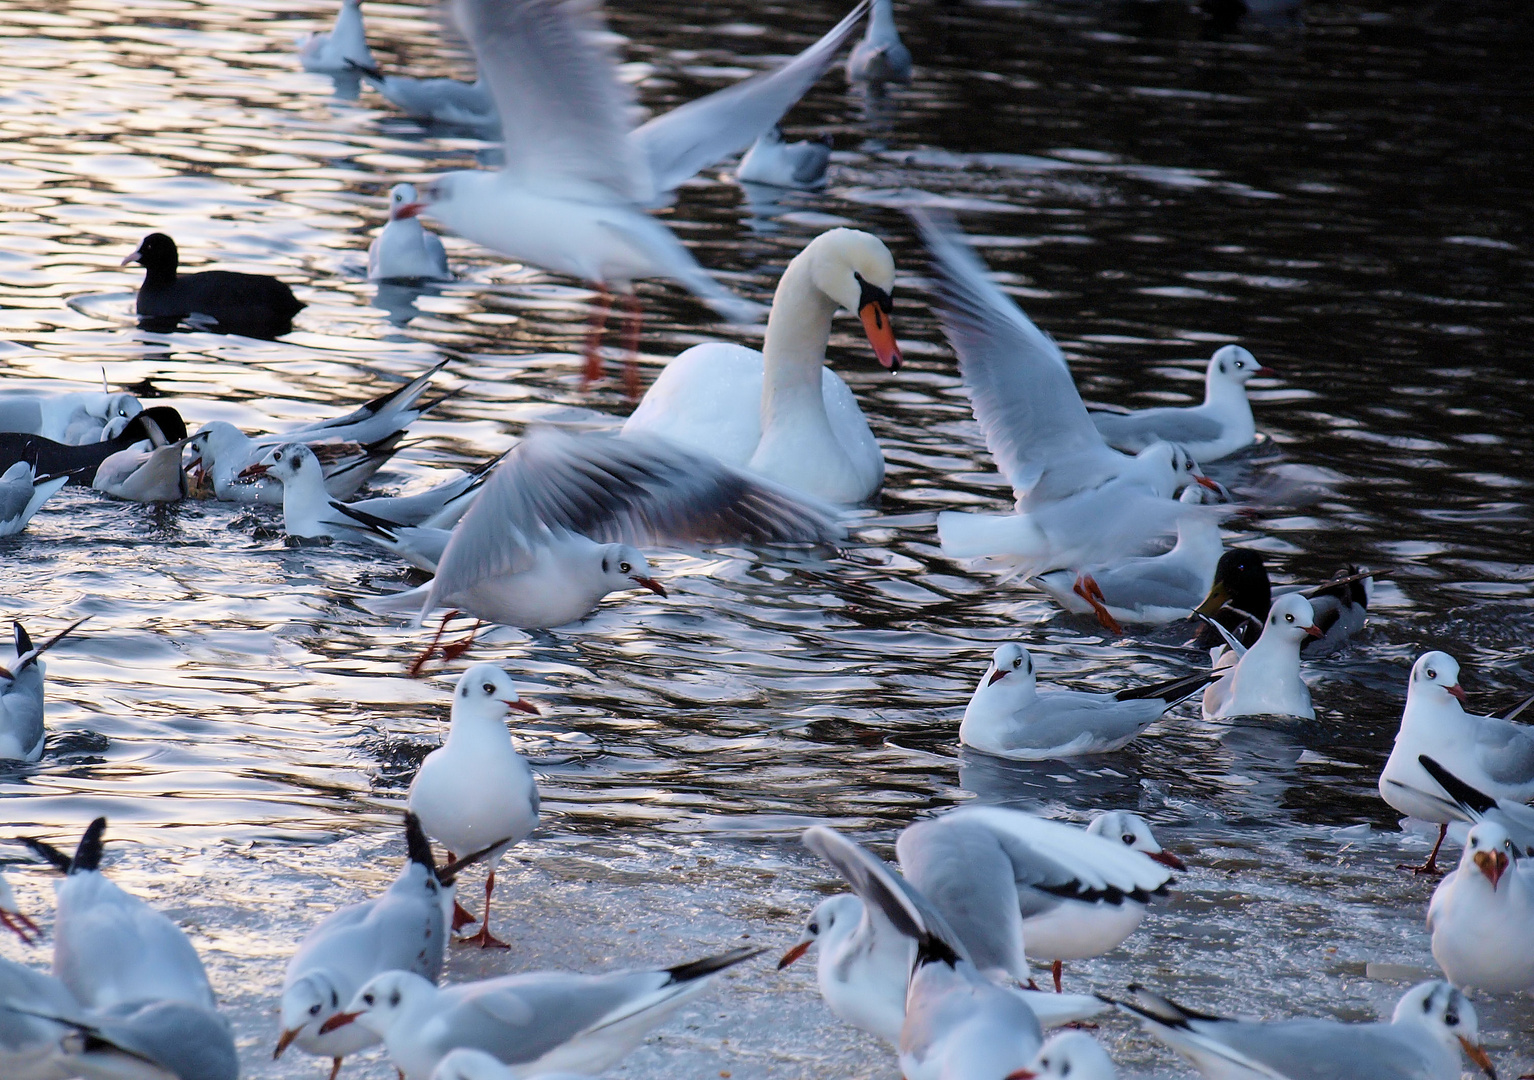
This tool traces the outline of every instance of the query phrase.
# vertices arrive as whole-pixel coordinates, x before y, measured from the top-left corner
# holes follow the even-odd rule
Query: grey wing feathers
[[[629,141],[628,114],[634,103],[631,91],[617,79],[609,49],[596,39],[603,27],[595,0],[453,0],[452,12],[463,37],[471,43],[501,119],[507,169],[525,183],[566,184],[572,181],[592,183],[628,201],[647,201],[653,188],[642,158]]]
[[[900,866],[909,883],[940,912],[966,945],[976,965],[983,969],[1002,969],[1015,978],[1027,979],[1028,966],[1024,951],[1024,938],[1011,863],[991,832],[983,828],[933,829],[941,819],[918,822],[907,828],[896,841]]]
[[[1478,759],[1492,780],[1514,787],[1522,788],[1534,782],[1534,729],[1524,724],[1488,717],[1481,720],[1478,726],[1476,745]]]
[[[1180,443],[1196,443],[1213,441],[1220,438],[1224,430],[1219,422],[1186,409],[1158,408],[1125,414],[1109,412],[1093,412],[1089,414],[1095,426],[1109,444],[1123,450],[1137,451],[1158,440]]]
[[[647,159],[658,193],[668,191],[703,169],[749,146],[763,133],[770,129],[817,81],[855,31],[869,4],[864,0],[819,40],[776,69],[744,80],[654,118],[633,131],[631,138]]]
[[[1021,500],[1028,496],[1051,500],[1102,483],[1116,474],[1123,457],[1108,449],[1085,410],[1062,352],[993,282],[952,223],[927,212],[913,212],[932,259],[939,319],[958,358],[962,376],[989,449]]]
[[[93,1022],[74,1025],[84,1032],[132,1056],[159,1066],[181,1080],[237,1080],[239,1073],[238,1061],[228,1022],[216,1012],[181,1002],[157,1001],[146,1004],[130,1004],[95,1015]]]

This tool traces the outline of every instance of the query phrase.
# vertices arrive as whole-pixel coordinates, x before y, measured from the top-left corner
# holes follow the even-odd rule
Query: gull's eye
[[[1286,614],[1285,618],[1287,622],[1292,623],[1294,622],[1294,616],[1291,614]]]
[[[331,991],[331,1001],[332,1007],[339,1008],[339,999],[334,989]]]
[[[278,451],[273,453],[273,461],[281,461],[283,457],[282,451]]]
[[[631,571],[631,564],[627,562],[622,562],[619,567],[620,571],[625,574],[629,574]]]
[[[487,682],[483,684],[482,688],[486,695],[493,695],[495,688],[494,683]]]
[[[817,935],[821,932],[818,923],[812,922],[808,925],[807,929],[810,934]]]
[[[1427,669],[1426,674],[1428,679],[1432,680],[1437,678],[1436,672],[1432,669]]]
[[[1469,840],[1469,845],[1471,848],[1475,848],[1479,846],[1478,838],[1472,837]]]
[[[363,1000],[366,1005],[371,1006],[375,1004],[375,998],[373,994],[369,993],[364,995]]]
[[[1136,839],[1134,833],[1126,833],[1121,836],[1121,839],[1124,844],[1132,846]]]
[[[1447,1026],[1454,1027],[1460,1023],[1460,1019],[1457,1013],[1453,1011],[1450,1011],[1445,1014],[1444,1019]]]

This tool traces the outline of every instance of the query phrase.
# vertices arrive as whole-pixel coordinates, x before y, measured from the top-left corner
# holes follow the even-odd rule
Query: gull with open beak
[[[1534,989],[1534,878],[1534,871],[1504,827],[1494,821],[1482,821],[1469,830],[1459,865],[1440,882],[1430,901],[1427,918],[1434,958],[1454,986],[1500,994]]]
[[[815,238],[789,264],[779,280],[761,352],[733,344],[710,342],[691,347],[670,362],[624,425],[624,434],[658,434],[785,486],[837,504],[856,504],[871,498],[883,484],[883,454],[847,384],[825,364],[834,315],[840,308],[856,313],[878,361],[886,370],[898,371],[901,356],[890,320],[896,266],[884,243],[869,233],[838,227]]]
[[[1264,1022],[1228,1019],[1190,1009],[1132,984],[1132,999],[1113,1003],[1140,1020],[1151,1035],[1192,1063],[1208,1080],[1251,1080],[1260,1077],[1288,1080],[1403,1080],[1459,1080],[1461,1051],[1494,1080],[1496,1072],[1479,1038],[1477,1014],[1463,992],[1439,980],[1413,986],[1398,1002],[1390,1022],[1346,1023],[1317,1018]]]
[[[1226,638],[1234,664],[1217,663],[1216,670],[1227,672],[1205,689],[1202,710],[1206,719],[1258,715],[1278,715],[1314,719],[1315,715],[1308,686],[1300,676],[1300,644],[1309,637],[1321,637],[1310,602],[1300,593],[1289,593],[1275,601],[1266,618],[1262,634],[1250,649],[1246,649],[1217,623],[1211,622]]]
[[[1379,793],[1389,805],[1411,818],[1440,825],[1438,840],[1424,865],[1409,868],[1422,873],[1436,872],[1436,857],[1447,832],[1448,822],[1464,817],[1438,799],[1418,795],[1439,789],[1418,758],[1426,754],[1462,782],[1492,798],[1527,803],[1534,797],[1534,728],[1507,718],[1477,715],[1464,710],[1465,694],[1459,683],[1460,665],[1452,656],[1438,651],[1423,654],[1412,667],[1400,728],[1379,780]]]

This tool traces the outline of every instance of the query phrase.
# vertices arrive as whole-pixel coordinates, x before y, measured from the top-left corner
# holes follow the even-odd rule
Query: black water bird
[[[275,338],[290,331],[292,319],[305,305],[296,299],[288,285],[274,277],[226,271],[207,271],[191,274],[178,274],[179,256],[175,241],[164,233],[151,233],[121,264],[138,263],[147,271],[137,295],[136,310],[144,329],[168,331],[184,320],[195,318],[201,328],[262,338]],[[205,320],[210,320],[216,325],[201,327]]]

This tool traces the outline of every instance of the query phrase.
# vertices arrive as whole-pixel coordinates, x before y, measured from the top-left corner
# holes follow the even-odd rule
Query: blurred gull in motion
[[[417,197],[414,185],[403,183],[394,186],[390,191],[388,220],[382,230],[370,243],[368,254],[368,280],[373,281],[411,280],[416,281],[448,281],[453,279],[442,241],[427,230],[416,216],[402,214],[404,208],[415,203]]]
[[[862,503],[879,491],[884,477],[884,456],[857,402],[842,378],[826,366],[826,351],[836,310],[856,313],[881,366],[898,372],[901,357],[890,321],[896,267],[886,246],[875,235],[839,227],[814,238],[789,264],[779,279],[761,352],[730,343],[709,342],[691,347],[669,363],[623,426],[625,436],[643,432],[660,435],[814,497],[841,504]]]
[[[61,1041],[59,1056],[68,1076],[78,1076],[88,1080],[239,1080],[239,1064],[230,1023],[214,1009],[176,1000],[140,1000],[85,1013],[63,1022],[74,1032]]]
[[[1493,1080],[1497,1074],[1479,1040],[1476,1010],[1460,991],[1441,981],[1418,984],[1401,997],[1391,1021],[1353,1024],[1315,1018],[1270,1022],[1233,1020],[1191,1010],[1137,986],[1131,986],[1132,1000],[1114,1003],[1140,1020],[1150,1034],[1190,1062],[1209,1080],[1251,1080],[1254,1076],[1290,1080],[1403,1080],[1459,1080],[1461,1050]]]
[[[787,142],[780,128],[774,126],[757,138],[740,161],[735,174],[740,181],[794,189],[817,190],[826,186],[826,175],[832,148],[829,138],[812,141]]]
[[[762,952],[756,948],[741,948],[668,969],[590,975],[556,971],[522,973],[438,988],[419,975],[397,970],[376,976],[360,989],[344,1012],[331,1017],[320,1029],[323,1034],[356,1021],[382,1037],[392,1062],[406,1080],[429,1080],[441,1059],[452,1049],[481,1049],[503,1063],[522,1066],[518,1075],[531,1076],[563,1071],[593,1076],[623,1057],[675,1011],[709,986],[722,972]]]
[[[1008,1080],[1116,1080],[1117,1070],[1111,1058],[1097,1041],[1083,1032],[1071,1031],[1055,1035],[1045,1042],[1034,1059],[1025,1069],[1014,1072]]]
[[[1308,637],[1321,637],[1310,602],[1298,592],[1282,595],[1270,609],[1261,636],[1250,649],[1245,649],[1232,637],[1227,642],[1236,661],[1230,667],[1217,660],[1215,670],[1226,672],[1204,690],[1203,709],[1206,719],[1259,715],[1276,715],[1315,719],[1309,688],[1300,675],[1300,645]]]
[[[486,127],[499,124],[494,102],[482,78],[470,83],[450,78],[418,78],[384,74],[376,67],[350,62],[350,66],[376,87],[382,96],[410,117],[419,120],[471,127]],[[414,201],[414,190],[411,186],[408,202]]]
[[[35,514],[47,500],[65,485],[70,477],[66,475],[37,475],[32,464],[26,461],[18,461],[11,465],[0,476],[0,536],[9,536],[22,532]]]
[[[909,50],[901,40],[895,23],[892,0],[873,0],[865,35],[854,47],[847,60],[846,75],[849,82],[867,84],[876,92],[882,90],[884,84],[892,82],[909,83],[912,76],[912,58]]]
[[[965,745],[993,755],[1021,760],[1037,760],[1112,752],[1127,744],[1170,709],[1197,692],[1215,676],[1203,673],[1107,693],[1055,689],[1038,692],[1032,656],[1020,643],[1007,643],[999,646],[966,708],[960,730],[960,741]]]
[[[1248,349],[1228,344],[1215,352],[1206,371],[1204,403],[1190,407],[1164,407],[1126,412],[1093,410],[1089,416],[1110,447],[1134,454],[1157,441],[1175,442],[1185,447],[1195,459],[1206,465],[1252,445],[1255,437],[1255,425],[1245,385],[1254,376],[1271,376],[1274,372],[1259,365]]]
[[[72,1017],[80,1011],[78,1001],[55,977],[0,957],[0,1075],[9,1080],[65,1080],[75,1074],[58,1062],[59,1043],[69,1030],[64,1024],[54,1022],[49,1017]]]
[[[1441,824],[1438,839],[1424,865],[1414,868],[1423,874],[1436,871],[1436,857],[1447,832],[1448,822],[1462,816],[1437,800],[1418,793],[1435,791],[1435,783],[1418,759],[1426,754],[1457,779],[1490,797],[1526,803],[1534,796],[1534,728],[1503,718],[1467,713],[1463,707],[1465,695],[1459,684],[1460,664],[1450,655],[1437,651],[1424,654],[1414,663],[1408,683],[1407,698],[1396,739],[1378,782],[1381,796],[1392,807],[1411,818]]]
[[[187,493],[186,476],[182,466],[185,437],[169,438],[148,411],[137,416],[136,423],[147,431],[148,438],[117,451],[101,461],[91,480],[92,488],[114,498],[143,503],[164,503],[180,501]]]
[[[490,932],[490,914],[496,869],[507,847],[527,837],[538,824],[540,802],[531,766],[515,750],[505,723],[510,709],[537,715],[536,707],[520,699],[508,675],[493,664],[473,665],[459,678],[454,693],[447,742],[426,756],[409,789],[409,804],[427,834],[448,848],[450,861],[456,852],[482,849],[487,844],[497,845],[486,855],[485,907],[478,934],[469,939],[484,948],[508,946]],[[453,931],[473,921],[472,915],[455,903],[452,924]]]
[[[357,68],[373,69],[376,65],[367,43],[360,0],[342,0],[340,9],[331,30],[327,32],[313,32],[299,40],[300,63],[305,71],[323,74],[345,74]]]
[[[1411,790],[1412,796],[1424,800],[1427,805],[1440,808],[1450,821],[1457,819],[1466,822],[1492,821],[1503,827],[1526,856],[1534,856],[1534,807],[1512,799],[1493,797],[1458,779],[1429,755],[1423,754],[1418,759],[1425,771],[1429,773],[1443,791],[1443,797],[1436,792]],[[1534,701],[1533,697],[1524,700],[1520,707],[1504,715],[1503,719],[1512,719]],[[1395,786],[1405,787],[1396,781]]]
[[[44,682],[47,667],[39,658],[87,620],[88,616],[76,621],[38,647],[34,646],[27,632],[19,621],[13,624],[13,654],[0,669],[0,760],[38,761],[45,742]]]
[[[347,1025],[322,1036],[320,1026],[344,1007],[362,984],[375,975],[391,970],[411,971],[435,983],[441,974],[448,937],[448,910],[452,902],[454,876],[467,862],[484,857],[489,850],[475,852],[460,863],[438,869],[425,833],[414,813],[404,815],[408,860],[399,877],[382,895],[337,909],[309,932],[286,967],[280,1005],[280,1035],[272,1058],[276,1059],[294,1043],[307,1054],[334,1059],[330,1080],[335,1080],[345,1056],[377,1043],[380,1037],[361,1025]]]
[[[1015,810],[996,807],[965,807],[909,826],[897,840],[897,852],[908,881],[923,893],[959,935],[982,970],[1002,970],[1020,983],[1028,981],[1028,958],[1050,961],[1056,991],[1061,990],[1063,961],[1095,957],[1118,947],[1140,924],[1153,897],[1165,896],[1173,871],[1185,869],[1181,861],[1158,844],[1145,820],[1123,810],[1100,814],[1084,829]]]

